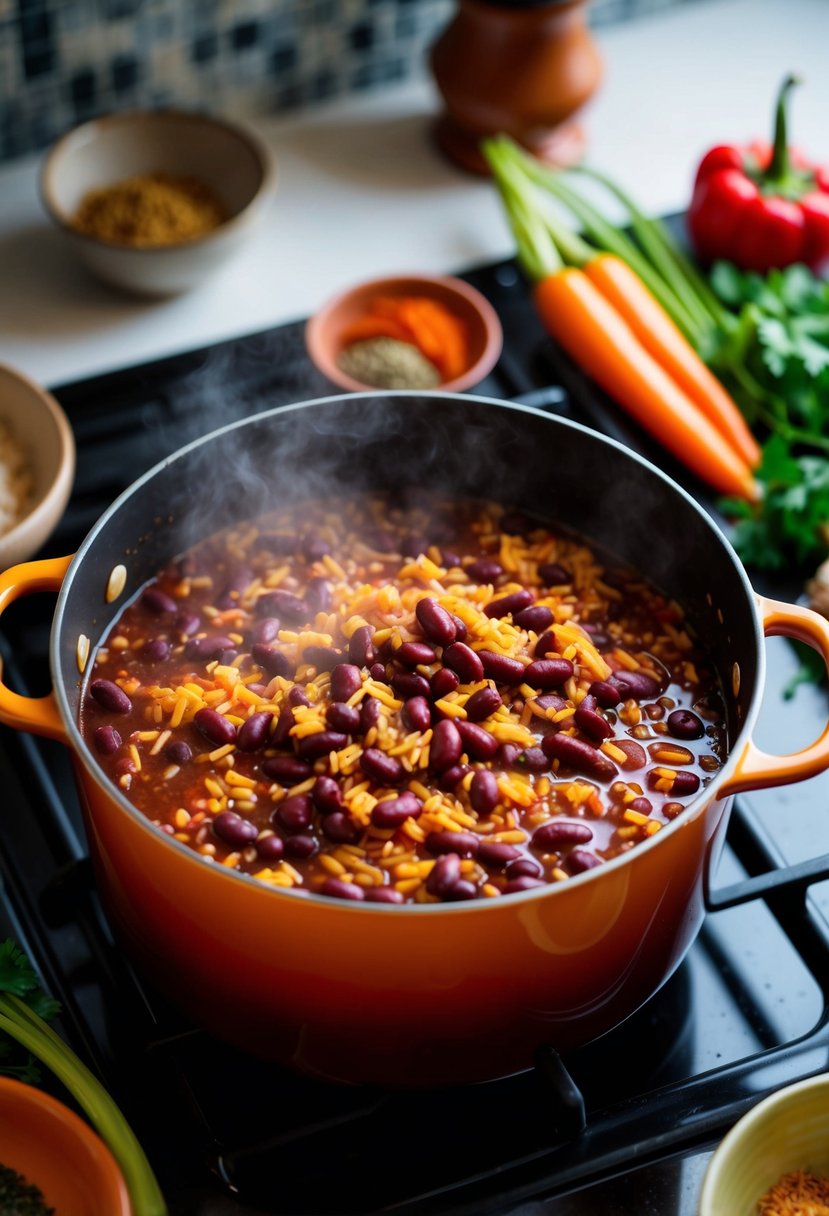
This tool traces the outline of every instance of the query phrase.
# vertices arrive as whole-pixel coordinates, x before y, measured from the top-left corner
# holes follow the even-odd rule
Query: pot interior
[[[77,642],[82,633],[97,643],[127,600],[170,559],[218,529],[282,505],[314,497],[415,487],[438,494],[492,498],[572,531],[630,565],[682,605],[700,643],[711,656],[723,683],[731,747],[745,722],[756,685],[759,640],[749,584],[734,553],[710,518],[675,483],[622,447],[579,426],[524,407],[468,396],[445,394],[376,393],[343,395],[267,412],[221,430],[183,449],[141,479],[111,507],[83,544],[63,586],[52,641],[52,662],[59,697],[76,745],[79,689]],[[117,601],[108,605],[105,593],[114,565],[126,566],[127,584]]]

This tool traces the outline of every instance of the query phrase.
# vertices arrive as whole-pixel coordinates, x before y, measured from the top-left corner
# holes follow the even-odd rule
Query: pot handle
[[[67,743],[68,737],[53,692],[39,698],[28,697],[12,692],[0,678],[0,722],[8,726]],[[72,556],[62,558],[44,559],[13,566],[0,573],[0,615],[15,600],[21,596],[44,592],[58,592],[72,560]]]
[[[764,752],[749,739],[732,775],[721,788],[721,796],[728,796],[750,790],[785,784],[810,778],[829,768],[829,722],[818,739],[800,751],[784,755],[775,755]],[[829,620],[810,609],[756,595],[755,599],[760,613],[765,636],[781,635],[806,643],[820,653],[829,672]]]

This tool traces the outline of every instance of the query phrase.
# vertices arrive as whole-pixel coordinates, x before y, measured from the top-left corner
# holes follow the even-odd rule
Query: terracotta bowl
[[[131,1206],[123,1176],[110,1150],[84,1120],[49,1094],[13,1079],[0,1077],[0,1161],[42,1192],[45,1203],[62,1216],[131,1216]]]
[[[75,469],[75,443],[71,427],[61,407],[50,393],[13,368],[0,363],[0,421],[6,423],[14,440],[22,449],[33,480],[28,512],[17,524],[0,536],[0,570],[27,560],[40,549],[62,516],[72,487]]]
[[[333,384],[350,391],[363,391],[377,387],[357,381],[339,368],[337,360],[344,347],[341,336],[347,326],[364,314],[378,296],[426,296],[440,302],[466,322],[468,329],[469,362],[463,373],[436,386],[442,391],[464,391],[480,383],[496,363],[502,349],[503,337],[501,325],[495,310],[482,294],[462,280],[453,276],[412,275],[371,279],[344,291],[331,299],[308,321],[305,332],[306,346],[310,357],[316,366]]]
[[[45,210],[84,263],[100,278],[133,292],[146,295],[170,295],[195,287],[232,256],[253,229],[275,189],[275,167],[270,149],[252,131],[240,125],[203,114],[169,110],[146,110],[116,114],[86,122],[60,139],[47,154],[40,177],[40,193]],[[195,177],[222,201],[230,217],[203,237],[179,244],[137,248],[112,243],[75,231],[71,220],[87,192],[131,177],[156,173]]]
[[[805,1171],[822,1178],[829,1178],[829,1076],[824,1074],[787,1086],[760,1102],[738,1121],[717,1148],[709,1164],[704,1180],[698,1216],[756,1216],[759,1199],[785,1175],[797,1171]]]

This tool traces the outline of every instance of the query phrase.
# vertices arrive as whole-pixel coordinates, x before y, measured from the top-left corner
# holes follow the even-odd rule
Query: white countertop
[[[249,244],[203,288],[172,300],[137,301],[95,282],[78,266],[46,219],[37,195],[38,156],[0,169],[0,358],[50,386],[307,316],[337,289],[374,274],[413,271],[452,272],[509,255],[513,246],[492,185],[468,176],[444,160],[430,141],[430,126],[440,103],[425,70],[421,77],[389,90],[339,100],[282,120],[262,120],[256,124],[276,152],[280,186],[264,221]],[[792,139],[815,159],[829,159],[829,76],[824,67],[829,38],[829,2],[818,0],[697,0],[625,24],[597,30],[596,38],[605,62],[605,80],[586,112],[590,161],[620,181],[653,214],[685,207],[697,161],[708,146],[769,134],[773,99],[782,77],[793,69],[805,78],[791,105]]]

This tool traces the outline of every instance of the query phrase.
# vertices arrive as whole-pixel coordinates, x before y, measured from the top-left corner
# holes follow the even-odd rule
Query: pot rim
[[[742,563],[719,525],[683,487],[650,461],[613,439],[576,422],[519,403],[467,393],[447,392],[437,389],[415,392],[408,390],[383,390],[335,394],[268,409],[224,425],[177,449],[130,484],[96,521],[72,559],[59,592],[50,635],[49,656],[52,675],[60,669],[59,638],[64,608],[85,556],[101,530],[141,486],[152,480],[161,470],[202,446],[216,442],[220,437],[275,416],[289,416],[298,411],[348,400],[408,398],[415,403],[424,399],[461,401],[544,418],[552,425],[573,429],[615,450],[623,457],[638,463],[663,482],[668,491],[680,496],[701,518],[713,538],[724,550],[735,567],[751,609],[758,666],[750,703],[740,730],[731,744],[726,762],[674,820],[630,850],[566,881],[509,894],[509,906],[531,903],[577,885],[589,884],[629,863],[631,859],[659,846],[660,840],[679,831],[705,811],[710,803],[717,800],[717,790],[733,772],[759,712],[766,672],[764,637],[753,588]],[[449,903],[387,905],[335,899],[309,892],[267,886],[249,875],[215,866],[184,844],[162,833],[105,775],[75,722],[62,681],[53,681],[55,695],[72,750],[104,793],[145,830],[152,833],[165,848],[175,848],[192,863],[227,881],[255,884],[265,894],[311,902],[311,906],[344,909],[356,915],[476,915],[502,907],[502,899],[491,899]]]

